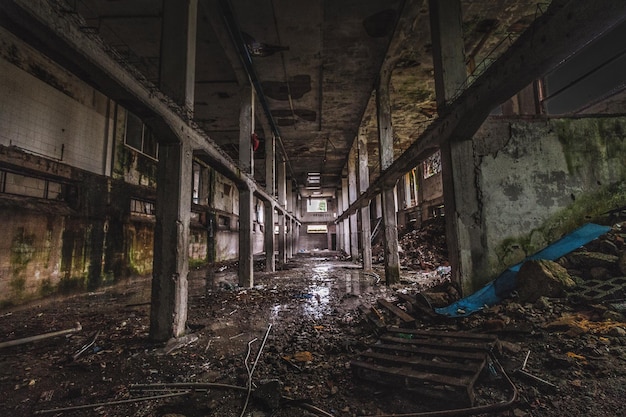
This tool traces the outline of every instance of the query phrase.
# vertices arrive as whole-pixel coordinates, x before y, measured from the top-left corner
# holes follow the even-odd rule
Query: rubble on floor
[[[398,230],[399,251],[400,262],[401,266],[407,269],[422,271],[433,271],[440,267],[444,267],[448,265],[447,261],[448,260],[444,217],[440,216],[429,219],[422,223],[421,227],[415,228],[412,222]],[[381,242],[379,242],[372,246],[372,255],[375,262],[381,263],[384,259],[384,250]]]
[[[521,288],[500,303],[468,317],[450,318],[433,313],[434,307],[451,299],[448,290],[454,286],[444,285],[437,290],[397,292],[390,298],[360,307],[361,316],[367,326],[378,338],[361,353],[365,359],[374,352],[386,347],[390,331],[410,336],[415,332],[448,336],[452,340],[457,334],[489,335],[497,338],[502,350],[497,356],[519,390],[521,399],[510,412],[497,415],[534,416],[579,415],[592,416],[626,415],[626,407],[618,399],[626,391],[623,386],[626,379],[626,279],[622,262],[625,256],[626,223],[616,223],[608,233],[554,262],[546,261],[532,261],[520,269],[518,280]],[[356,362],[357,367],[371,371],[364,379],[390,383],[389,389],[400,387],[404,384],[385,377],[388,372],[406,382],[415,373],[436,379],[443,376],[433,373],[429,362],[407,358],[406,353],[395,353],[396,357]],[[479,407],[489,402],[495,391],[489,384],[494,377],[504,381],[504,375],[490,370],[481,374],[475,385],[469,385]],[[432,382],[427,387],[431,396],[447,388],[439,379],[439,385]],[[443,355],[432,357],[431,361],[450,363]],[[412,385],[419,388],[425,383],[419,380]],[[458,341],[451,344],[463,345]],[[398,361],[404,364],[398,368]]]
[[[275,273],[256,273],[254,288],[239,288],[234,267],[219,271],[194,270],[190,276],[188,334],[167,344],[148,341],[150,282],[145,278],[74,296],[41,301],[0,312],[1,342],[66,331],[70,332],[2,349],[0,357],[0,411],[3,415],[28,416],[43,412],[57,416],[241,416],[259,417],[432,415],[438,411],[467,415],[560,417],[564,415],[600,417],[626,415],[626,317],[626,292],[623,266],[625,225],[617,223],[611,232],[557,261],[577,285],[552,298],[540,293],[526,301],[514,296],[468,317],[450,318],[434,313],[435,307],[458,299],[458,292],[436,263],[430,271],[403,271],[403,284],[390,288],[334,254],[295,257],[284,269]],[[426,389],[414,391],[415,385],[379,383],[385,378],[359,374],[359,360],[377,372],[396,367]],[[465,352],[467,336],[486,341],[479,352]],[[465,353],[480,355],[479,362],[463,362]],[[468,369],[464,375],[446,373],[457,368]],[[62,411],[58,409],[78,406],[90,408]],[[436,394],[448,395],[443,402]]]

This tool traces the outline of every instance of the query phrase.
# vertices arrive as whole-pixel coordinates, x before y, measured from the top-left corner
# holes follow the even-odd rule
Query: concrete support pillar
[[[194,103],[196,46],[197,13],[197,0],[163,0],[163,18],[161,42],[160,89],[187,111],[190,117],[193,115]]]
[[[281,266],[287,262],[286,239],[286,216],[281,210],[279,217],[278,251],[278,261]],[[283,210],[286,209],[286,164],[284,160],[277,165],[277,175],[278,197],[279,204]]]
[[[265,225],[264,244],[264,249],[266,257],[266,261],[265,272],[275,272],[276,257],[274,247],[274,237],[275,207],[271,202],[264,202],[265,207],[264,220]],[[265,174],[266,184],[265,188],[267,193],[271,196],[275,196],[276,190],[275,184],[276,182],[275,145],[276,141],[274,135],[266,128],[265,149]]]
[[[437,106],[441,110],[452,99],[467,77],[464,49],[461,4],[461,0],[429,0],[431,31],[433,46],[433,63],[435,71],[435,86]]]
[[[187,317],[188,287],[188,257],[190,212],[192,193],[192,149],[188,144],[180,143],[160,146],[157,179],[158,183],[157,192],[156,214],[150,320],[150,338],[155,341],[165,341],[173,337],[178,337],[184,334]]]
[[[345,218],[343,222],[344,241],[344,245],[343,249],[349,256],[350,252],[350,225],[349,218]],[[348,179],[347,177],[342,177],[342,199],[344,211],[349,207]]]
[[[301,225],[300,226],[297,222],[295,225],[295,230],[294,249],[295,253],[298,253],[299,251],[299,241]]]
[[[291,219],[290,236],[290,256],[292,259],[295,254],[295,240],[296,230],[297,224],[294,218]]]
[[[369,203],[360,210],[361,218],[361,226],[363,269],[367,271],[372,269],[371,227],[370,218],[370,208]],[[369,167],[368,162],[367,139],[366,135],[360,133],[357,139],[358,154],[359,180],[359,194],[365,193],[369,186]]]
[[[473,265],[472,259],[481,256],[481,249],[475,244],[480,242],[480,206],[475,186],[473,163],[473,155],[470,138],[452,138],[441,146],[442,173],[446,226],[446,233],[450,263],[452,268],[452,279],[460,284],[464,294],[474,291],[470,280],[461,281],[461,277],[471,277]],[[448,103],[454,96],[465,80],[466,76],[461,7],[460,0],[429,0],[431,32],[433,43],[433,59],[435,74],[436,97],[439,111],[443,111]]]
[[[356,148],[353,144],[349,153],[347,162],[348,172],[348,188],[349,204],[355,203],[357,196],[356,160]],[[350,254],[354,262],[359,258],[359,236],[357,212],[355,212],[349,216],[350,228]]]
[[[293,239],[294,235],[293,226],[294,222],[292,217],[290,217],[287,229],[286,246],[287,258],[290,259],[293,257]],[[286,185],[286,191],[287,211],[293,215],[293,193],[291,180],[289,180]]]
[[[157,172],[157,193],[150,320],[150,338],[155,341],[164,341],[184,334],[187,317],[188,295],[188,258],[190,213],[193,183],[192,163],[193,151],[187,142],[183,141],[175,144],[161,144]],[[195,74],[195,55],[197,12],[197,0],[191,0],[180,2],[173,0],[165,0],[163,4],[163,15],[160,72],[160,89],[178,104],[184,108],[190,117],[193,113]]]
[[[377,194],[375,198],[376,213],[376,217],[377,219],[382,217],[382,196],[381,194]]]
[[[253,286],[253,249],[252,245],[253,217],[254,210],[253,203],[253,195],[252,190],[245,186],[239,186],[239,262],[238,273],[239,285],[242,287],[249,287]],[[254,93],[252,88],[248,85],[240,89],[240,103],[239,126],[240,130],[239,139],[239,164],[242,170],[249,174],[254,175],[254,159],[252,147],[251,136],[254,131]]]
[[[265,176],[266,184],[265,188],[267,193],[271,196],[275,196],[276,192],[276,188],[275,184],[276,180],[276,161],[275,148],[276,140],[274,135],[267,133],[265,140]]]
[[[275,213],[275,209],[272,202],[266,201],[264,204],[265,211],[264,212],[264,248],[266,259],[265,272],[275,272],[275,265],[276,257],[274,249],[274,233]]]
[[[382,193],[382,203],[384,234],[384,257],[386,280],[387,285],[399,283],[400,279],[400,268],[398,246],[398,236],[394,184],[385,184]],[[392,124],[389,87],[392,68],[382,69],[378,82],[376,94],[380,162],[381,172],[386,169],[392,164],[394,156]]]
[[[251,189],[242,185],[239,189],[239,259],[238,274],[239,284],[241,287],[248,288],[253,286],[253,250],[252,245],[253,215],[254,211],[253,202],[253,193]]]
[[[239,164],[242,170],[246,173],[254,176],[254,159],[251,136],[254,132],[255,127],[254,122],[254,102],[255,104],[254,90],[248,85],[241,88],[240,93],[239,135]]]
[[[339,221],[336,225],[336,231],[337,247],[336,245],[337,250],[343,250],[344,246],[343,223],[343,221]],[[340,189],[336,190],[337,212],[338,216],[342,214],[344,210],[343,205],[341,193]]]

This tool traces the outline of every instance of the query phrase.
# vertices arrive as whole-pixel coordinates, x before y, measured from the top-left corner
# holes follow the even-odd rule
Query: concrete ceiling
[[[242,65],[224,11],[225,2],[252,55],[251,60],[264,96],[283,143],[276,148],[286,157],[288,174],[301,188],[300,193],[306,197],[310,192],[305,188],[307,172],[320,172],[323,195],[332,195],[341,182],[349,149],[359,131],[367,135],[372,180],[379,174],[374,87],[383,61],[390,62],[394,69],[391,81],[392,109],[396,157],[409,147],[436,117],[436,112],[428,8],[428,0],[232,0],[228,2],[216,0],[199,0],[194,119],[234,160],[238,159],[240,87],[244,79]],[[150,80],[158,85],[162,12],[162,0],[115,1],[111,0],[80,0],[76,2],[76,11],[85,18],[88,26],[122,54]],[[527,0],[462,0],[465,49],[468,59],[468,69],[481,68],[498,57],[516,36],[527,28],[548,4]],[[263,146],[255,157],[255,179],[264,184]],[[261,138],[272,135],[263,116],[259,114],[255,130]],[[257,114],[264,112],[259,106]]]

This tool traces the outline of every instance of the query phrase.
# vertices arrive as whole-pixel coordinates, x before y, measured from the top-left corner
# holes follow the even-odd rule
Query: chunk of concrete
[[[612,273],[616,273],[618,269],[618,256],[597,252],[593,252],[575,251],[566,256],[568,260],[574,268],[585,271],[589,271],[593,268],[601,267],[606,269]]]
[[[518,293],[520,302],[535,302],[542,296],[550,298],[561,297],[565,295],[565,289],[572,288],[576,286],[566,269],[554,262],[546,260],[532,260],[524,263],[517,274],[518,288]]]

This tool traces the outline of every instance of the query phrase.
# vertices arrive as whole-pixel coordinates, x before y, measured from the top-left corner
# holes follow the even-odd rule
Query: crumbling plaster
[[[532,119],[491,117],[473,139],[475,176],[462,180],[475,182],[474,189],[478,196],[479,206],[476,215],[480,216],[482,253],[473,267],[472,284],[476,289],[506,268],[518,262],[556,240],[564,234],[585,223],[598,220],[599,216],[607,211],[626,204],[626,117]]]

